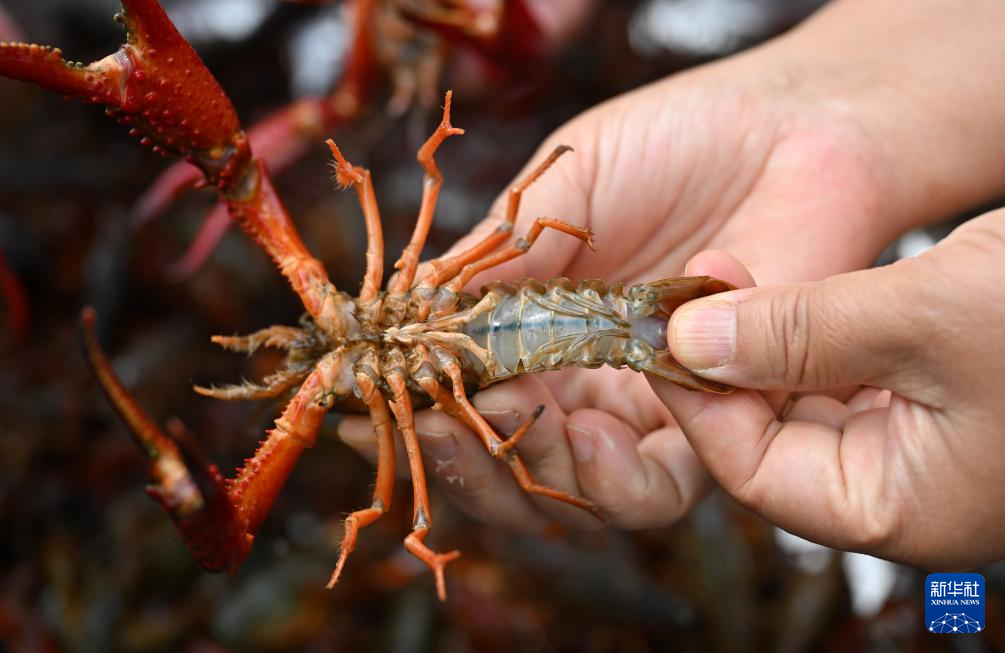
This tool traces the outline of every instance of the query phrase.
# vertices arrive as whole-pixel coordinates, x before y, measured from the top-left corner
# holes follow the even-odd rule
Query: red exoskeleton
[[[223,399],[265,399],[294,394],[252,458],[230,479],[225,481],[180,424],[174,422],[165,434],[129,395],[96,342],[93,311],[83,312],[87,354],[105,391],[144,452],[152,482],[149,491],[172,517],[183,539],[206,570],[233,572],[246,556],[259,529],[300,455],[314,444],[325,414],[331,410],[369,413],[378,447],[377,481],[371,505],[350,514],[330,586],[336,583],[361,529],[381,516],[390,506],[394,474],[394,425],[403,440],[411,473],[414,503],[412,528],[404,547],[434,570],[439,597],[445,597],[443,568],[460,553],[432,551],[424,542],[432,523],[422,458],[413,422],[415,407],[429,405],[464,422],[479,435],[491,455],[507,463],[522,488],[599,514],[591,502],[536,483],[521,460],[516,447],[540,411],[505,439],[473,408],[468,396],[480,388],[519,375],[572,366],[623,366],[654,374],[694,390],[725,392],[730,389],[702,379],[676,364],[667,350],[665,332],[670,313],[684,301],[731,288],[727,283],[706,277],[672,278],[624,288],[589,279],[576,287],[564,279],[488,285],[478,298],[462,291],[474,275],[526,253],[546,228],[562,232],[592,245],[590,230],[550,218],[537,218],[523,237],[509,244],[523,192],[570,148],[560,147],[510,190],[505,219],[496,230],[468,250],[419,264],[419,255],[429,232],[443,180],[433,155],[447,137],[464,133],[450,122],[450,93],[446,96],[442,122],[419,151],[418,160],[426,175],[414,234],[394,266],[397,272],[385,286],[382,229],[370,171],[349,164],[331,140],[336,181],[358,193],[367,232],[366,271],[358,297],[338,291],[299,237],[261,162],[254,157],[227,96],[154,0],[122,0],[129,41],[119,52],[88,66],[63,62],[58,51],[27,44],[0,44],[0,72],[105,105],[155,149],[184,153],[218,189],[229,210],[267,251],[302,300],[306,313],[299,327],[273,326],[247,336],[216,336],[213,341],[235,351],[252,352],[263,346],[286,350],[286,366],[257,384],[195,389],[202,395]]]
[[[351,123],[365,115],[382,83],[391,86],[385,112],[394,117],[404,114],[414,103],[429,110],[439,101],[439,81],[453,51],[470,52],[484,75],[493,78],[527,77],[530,69],[544,60],[546,49],[542,33],[522,0],[344,0],[342,8],[350,35],[345,64],[338,82],[326,96],[300,98],[248,128],[248,140],[256,153],[274,175],[282,172],[322,136]],[[180,162],[168,168],[138,200],[133,210],[133,220],[138,225],[151,220],[167,208],[171,202],[199,183],[202,177],[199,168]],[[213,251],[229,225],[226,204],[221,202],[208,214],[187,252],[166,271],[175,279],[187,277],[197,269]]]

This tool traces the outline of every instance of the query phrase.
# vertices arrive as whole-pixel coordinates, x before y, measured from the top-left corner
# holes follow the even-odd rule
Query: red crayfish
[[[262,399],[295,393],[252,458],[226,482],[177,421],[164,434],[129,395],[98,346],[93,330],[94,312],[85,309],[83,321],[87,354],[110,400],[130,428],[147,459],[152,494],[173,519],[183,539],[206,570],[233,572],[246,556],[258,530],[300,455],[313,445],[325,414],[331,410],[369,413],[378,445],[377,481],[371,505],[348,515],[340,555],[328,586],[335,584],[361,529],[389,509],[393,485],[395,424],[407,451],[414,495],[413,526],[404,546],[434,571],[440,598],[445,596],[443,569],[459,552],[437,553],[423,543],[432,523],[423,466],[413,421],[415,407],[430,405],[464,422],[480,436],[491,455],[507,463],[522,488],[597,513],[591,502],[535,483],[515,449],[540,410],[504,440],[468,401],[473,391],[514,376],[570,366],[624,366],[658,375],[691,389],[724,393],[729,388],[701,379],[677,364],[667,351],[665,333],[669,313],[686,300],[729,289],[728,283],[706,277],[673,278],[624,288],[587,279],[577,287],[565,279],[488,285],[479,298],[462,292],[473,275],[527,252],[544,229],[560,230],[593,246],[590,230],[549,218],[537,218],[523,237],[509,244],[523,192],[570,148],[559,147],[527,177],[511,188],[506,218],[495,231],[468,250],[419,265],[419,255],[428,234],[443,180],[433,155],[446,138],[463,132],[450,124],[451,95],[447,93],[441,123],[419,151],[418,160],[426,175],[414,234],[395,265],[397,272],[384,289],[382,228],[370,171],[349,164],[331,140],[336,181],[358,193],[367,231],[366,272],[358,297],[337,290],[302,242],[261,161],[256,158],[227,96],[155,0],[122,0],[129,41],[117,52],[88,66],[63,62],[59,50],[24,44],[0,44],[0,73],[101,104],[156,151],[184,154],[218,190],[229,212],[267,251],[302,301],[306,314],[299,327],[273,326],[247,336],[216,336],[213,341],[231,350],[249,352],[266,346],[287,351],[286,366],[260,383],[195,390],[219,399]]]

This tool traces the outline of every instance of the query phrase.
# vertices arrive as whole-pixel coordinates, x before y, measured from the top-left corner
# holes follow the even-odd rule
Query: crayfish
[[[526,253],[545,229],[560,231],[593,246],[590,230],[550,218],[537,218],[524,236],[508,245],[524,191],[570,148],[561,146],[510,190],[505,221],[470,249],[419,264],[419,256],[429,232],[443,180],[434,156],[446,138],[464,133],[451,124],[451,93],[446,93],[442,121],[417,154],[425,175],[417,224],[385,288],[382,279],[384,270],[382,229],[371,172],[348,162],[333,141],[328,141],[337,182],[358,192],[368,238],[365,275],[358,297],[337,290],[300,238],[261,161],[255,157],[226,94],[154,0],[122,0],[129,41],[116,53],[88,66],[64,63],[58,50],[23,44],[0,44],[0,72],[103,105],[157,151],[182,153],[218,190],[231,216],[245,227],[274,260],[307,310],[299,326],[273,326],[247,336],[216,336],[212,340],[226,348],[250,353],[264,346],[287,351],[285,367],[258,383],[196,389],[200,394],[226,400],[292,397],[255,453],[231,480],[224,480],[179,422],[163,432],[129,395],[96,342],[93,311],[85,309],[82,320],[87,355],[102,386],[145,454],[152,483],[149,491],[173,519],[183,540],[206,570],[233,572],[246,556],[259,529],[300,455],[314,444],[325,415],[332,410],[370,414],[378,449],[377,480],[371,505],[347,516],[341,550],[328,587],[335,585],[360,531],[387,511],[392,498],[395,425],[407,452],[414,496],[413,525],[404,547],[434,571],[439,597],[445,598],[443,567],[460,553],[432,551],[424,542],[432,524],[424,471],[413,419],[415,407],[430,406],[462,421],[479,435],[491,455],[507,463],[522,488],[600,515],[591,502],[536,483],[521,460],[516,446],[540,413],[539,409],[506,440],[471,405],[469,393],[514,376],[573,366],[623,366],[654,374],[694,390],[726,392],[729,388],[701,379],[677,364],[666,349],[666,328],[669,315],[681,302],[731,288],[727,283],[707,277],[683,277],[624,287],[587,279],[576,288],[567,279],[488,285],[478,298],[462,291],[474,275]]]

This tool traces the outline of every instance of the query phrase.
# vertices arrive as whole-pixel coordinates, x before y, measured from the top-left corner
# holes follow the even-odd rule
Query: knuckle
[[[678,501],[668,501],[666,497],[650,494],[634,494],[629,489],[629,494],[616,504],[608,506],[601,504],[603,511],[610,517],[611,523],[621,528],[638,529],[645,529],[666,527],[681,518],[685,511],[684,506]]]
[[[724,484],[723,487],[727,492],[739,504],[746,509],[756,513],[760,513],[765,502],[765,495],[760,486],[753,475],[742,482],[730,485]]]
[[[749,510],[760,513],[771,505],[776,489],[771,482],[765,480],[762,465],[772,443],[776,442],[783,425],[778,420],[773,420],[764,427],[756,441],[769,443],[764,451],[757,457],[750,458],[742,462],[738,462],[729,472],[718,479],[720,484],[736,501]]]
[[[802,387],[808,382],[812,382],[815,371],[811,365],[810,342],[812,323],[811,298],[808,286],[795,286],[790,297],[781,297],[774,302],[772,313],[777,319],[776,327],[782,341],[782,356],[780,375],[787,386]]]
[[[646,492],[635,483],[627,482],[624,478],[601,479],[581,478],[580,483],[583,496],[595,502],[612,524],[622,528],[645,528],[651,525],[655,527],[659,525],[652,510],[649,510]]]
[[[853,534],[853,539],[849,544],[849,548],[860,551],[872,553],[881,553],[889,551],[894,547],[897,535],[901,530],[898,511],[885,509],[882,504],[878,507],[863,507],[860,518],[854,528],[847,529],[848,532]]]
[[[831,371],[836,341],[835,336],[840,330],[840,310],[830,304],[818,283],[807,283],[793,286],[780,293],[772,293],[769,302],[766,342],[776,342],[779,354],[772,358],[766,371],[770,379],[784,387],[793,389],[828,387],[831,383]]]

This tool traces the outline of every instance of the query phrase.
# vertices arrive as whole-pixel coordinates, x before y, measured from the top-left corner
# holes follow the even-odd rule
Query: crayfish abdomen
[[[567,278],[556,278],[544,284],[530,278],[516,285],[497,283],[484,289],[486,300],[479,303],[488,310],[471,309],[472,316],[462,329],[476,345],[487,351],[490,364],[486,366],[479,387],[519,375],[576,366],[590,368],[606,365],[616,368],[627,366],[636,371],[650,371],[692,389],[719,392],[726,391],[723,386],[704,380],[678,365],[667,352],[666,331],[669,314],[664,311],[662,302],[669,299],[679,304],[683,295],[689,299],[725,289],[720,282],[702,276],[663,281],[674,283],[673,294],[654,292],[650,303],[640,310],[624,296],[622,283],[606,288],[600,280],[585,280],[576,288]],[[638,295],[649,283],[629,289],[629,296]],[[468,355],[476,368],[482,361]]]

